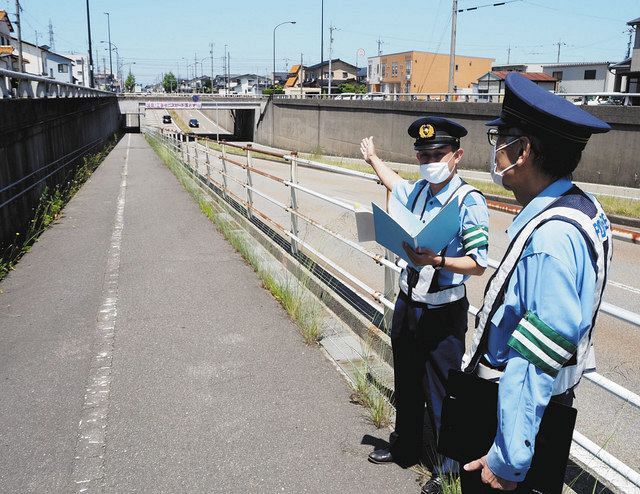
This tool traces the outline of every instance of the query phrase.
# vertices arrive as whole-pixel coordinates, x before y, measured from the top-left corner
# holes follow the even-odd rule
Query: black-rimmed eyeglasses
[[[512,134],[499,132],[499,130],[497,129],[493,128],[488,130],[487,135],[488,141],[490,145],[494,146],[498,143],[497,142],[500,137],[523,137],[520,135],[516,134]]]

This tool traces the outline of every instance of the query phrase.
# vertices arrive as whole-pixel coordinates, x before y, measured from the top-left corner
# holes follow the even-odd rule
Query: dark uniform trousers
[[[511,491],[506,491],[494,489],[483,483],[481,479],[481,471],[469,472],[464,471],[463,465],[460,465],[460,477],[462,494],[503,494],[507,493],[518,494],[528,494],[532,493],[541,494],[546,494],[536,490],[532,490],[527,484],[526,480],[518,485],[516,489]],[[552,396],[550,400],[566,406],[572,406],[575,396],[574,387],[561,394]]]
[[[391,437],[391,454],[400,465],[410,465],[421,462],[430,468],[439,466],[435,451],[435,442],[439,428],[442,405],[445,394],[446,380],[450,369],[460,369],[465,347],[465,335],[468,324],[468,302],[466,297],[437,308],[428,308],[425,304],[414,302],[401,291],[396,302],[391,334],[394,363],[394,373],[396,417],[395,431]]]

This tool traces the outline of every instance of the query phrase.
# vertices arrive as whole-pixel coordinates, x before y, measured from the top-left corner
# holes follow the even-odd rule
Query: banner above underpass
[[[145,104],[145,108],[150,109],[199,109],[203,106],[201,102],[172,102],[168,101],[166,102],[160,101],[147,101]]]

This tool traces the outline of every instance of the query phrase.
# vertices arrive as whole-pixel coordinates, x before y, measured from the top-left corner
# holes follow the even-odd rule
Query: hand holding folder
[[[377,242],[403,259],[413,266],[411,260],[402,246],[405,241],[414,251],[418,248],[429,249],[435,252],[440,252],[455,236],[459,232],[460,224],[460,214],[458,201],[454,200],[450,202],[439,211],[437,215],[428,222],[422,220],[392,196],[389,207],[389,214],[372,202],[375,238]]]

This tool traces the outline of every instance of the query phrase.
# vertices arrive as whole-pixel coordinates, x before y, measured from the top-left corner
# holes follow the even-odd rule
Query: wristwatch
[[[445,257],[443,254],[441,257],[441,262],[437,265],[434,266],[435,271],[436,270],[440,270],[444,268],[445,262]]]

